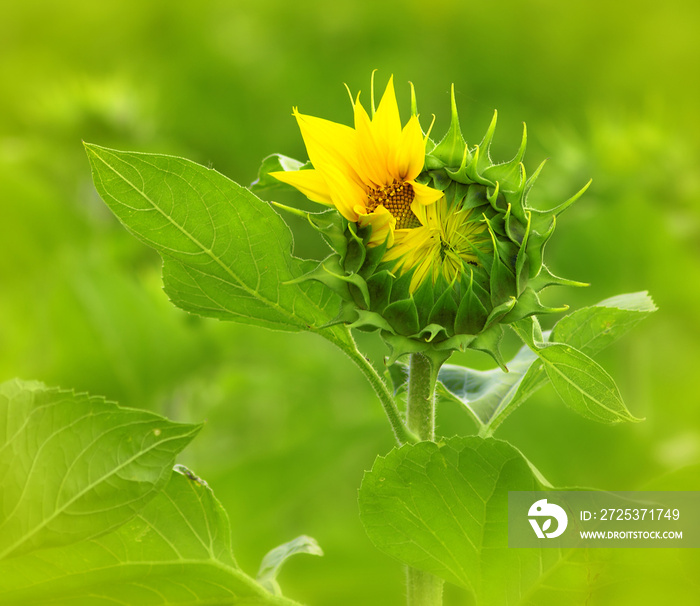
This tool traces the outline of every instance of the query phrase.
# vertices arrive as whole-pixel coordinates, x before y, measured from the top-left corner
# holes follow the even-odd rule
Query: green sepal
[[[338,253],[343,259],[347,252],[347,240],[344,233],[345,228],[344,224],[346,221],[334,210],[328,210],[320,213],[306,213],[309,222],[320,234],[330,247]]]
[[[382,314],[385,308],[390,302],[390,297],[394,280],[394,275],[387,270],[383,270],[375,273],[367,279],[367,285],[370,297],[370,308]]]
[[[453,182],[448,175],[445,169],[443,168],[438,170],[434,170],[430,171],[430,178],[432,182],[430,186],[435,189],[443,192],[447,190]]]
[[[514,296],[516,292],[515,283],[515,277],[513,273],[502,261],[498,249],[498,242],[495,234],[488,220],[486,220],[491,237],[494,249],[490,271],[490,287],[491,303],[493,307],[498,307],[510,297]]]
[[[492,309],[487,318],[485,324],[485,329],[487,329],[497,322],[501,321],[516,305],[518,300],[515,296],[511,296],[508,300],[497,306]]]
[[[528,281],[530,261],[527,252],[527,247],[531,226],[531,214],[528,210],[527,215],[527,221],[520,247],[517,254],[515,266],[516,288],[518,296],[520,296],[526,287]]]
[[[500,344],[503,337],[503,327],[499,324],[495,324],[481,333],[470,343],[469,348],[484,352],[491,356],[498,365],[504,372],[509,372],[506,366],[500,351]]]
[[[474,286],[473,271],[467,284],[465,278],[463,281],[463,294],[458,308],[456,314],[454,328],[456,334],[465,334],[476,335],[483,329],[488,315],[487,311],[474,291]]]
[[[525,124],[523,124],[523,134],[520,146],[516,154],[513,159],[504,163],[489,166],[482,171],[483,178],[488,179],[494,182],[499,182],[503,191],[516,192],[522,189],[525,181],[525,171],[522,162],[527,146],[527,129]]]
[[[442,333],[445,337],[449,336],[447,334],[446,327],[439,324],[429,324],[420,330],[420,331],[414,338],[420,339],[428,343],[433,341]]]
[[[356,309],[356,319],[349,324],[349,328],[356,328],[365,331],[372,331],[379,330],[391,332],[393,329],[384,317],[374,312],[360,309]]]
[[[381,336],[389,348],[390,352],[386,359],[385,364],[389,366],[393,364],[400,358],[405,355],[415,353],[424,353],[433,346],[429,343],[419,341],[412,338],[400,335],[390,332],[382,331]]]
[[[492,164],[490,153],[490,149],[497,123],[497,110],[494,110],[494,114],[485,134],[483,139],[479,145],[482,152],[480,158],[477,168],[479,173],[482,173],[486,167]]]
[[[389,237],[387,234],[387,237],[382,244],[375,246],[366,246],[366,254],[364,263],[358,273],[366,278],[374,274],[377,268],[382,261],[382,259],[386,251]]]
[[[495,185],[490,193],[487,187],[487,199],[492,208],[498,213],[507,212],[508,207],[510,206],[503,195],[500,191],[500,185],[497,181]]]
[[[434,344],[433,348],[437,351],[444,352],[458,350],[463,352],[467,350],[476,339],[476,335],[466,335],[458,334],[444,341]]]
[[[386,307],[383,314],[397,333],[406,336],[410,336],[418,333],[421,327],[419,321],[415,303],[412,298],[407,298],[392,303]]]
[[[512,214],[512,205],[509,203],[504,217],[505,233],[511,241],[519,245],[522,245],[528,234],[529,222],[525,225]]]
[[[337,211],[331,209],[317,213],[313,213],[289,206],[273,201],[269,203],[276,208],[290,214],[307,219],[312,227],[317,230],[332,249],[338,253],[342,260],[345,256],[347,248],[347,240],[345,233],[347,222]]]
[[[517,303],[511,311],[500,320],[506,324],[517,321],[534,314],[542,314],[561,313],[568,310],[568,304],[558,308],[548,307],[541,304],[538,294],[531,288],[527,287],[517,300]]]
[[[454,334],[454,323],[458,308],[457,302],[455,300],[453,285],[447,283],[441,275],[436,284],[438,292],[442,291],[442,293],[438,298],[430,312],[429,319],[429,324],[437,324],[445,327],[448,334],[450,335]]]
[[[577,192],[563,203],[549,210],[543,211],[532,209],[534,214],[545,217],[551,216],[555,217],[559,215],[568,208],[582,196],[592,183],[592,178]]]
[[[459,120],[454,91],[454,85],[452,85],[451,92],[451,121],[450,126],[445,136],[435,148],[430,152],[430,156],[438,159],[446,166],[455,166],[459,164],[462,159],[463,151],[466,146],[460,127]]]
[[[364,264],[366,256],[366,246],[363,238],[356,234],[354,223],[348,223],[346,233],[350,236],[346,238],[347,242],[347,250],[342,262],[344,270],[351,274],[357,273]]]
[[[488,193],[488,187],[480,184],[473,184],[469,186],[465,186],[461,183],[457,183],[455,199],[459,199],[458,196],[461,196],[461,208],[466,209],[478,208],[492,203]],[[467,191],[463,193],[461,189],[459,188],[467,187]]]
[[[370,298],[367,284],[363,278],[357,274],[344,274],[338,255],[332,255],[320,263],[313,269],[305,274],[293,280],[287,282],[284,284],[294,284],[304,282],[310,280],[316,280],[326,285],[346,300],[351,301],[366,308],[370,307]],[[360,301],[357,300],[359,295]]]
[[[556,276],[543,264],[540,271],[537,276],[529,280],[528,285],[537,292],[549,286],[557,286],[587,287],[590,284],[567,279]]]
[[[395,279],[392,288],[390,299],[392,303],[403,300],[409,299],[410,295],[410,285],[415,268],[413,268]]]
[[[431,278],[426,278],[418,288],[413,295],[413,297],[418,314],[420,326],[427,326],[430,321],[431,311],[435,303],[435,289]]]
[[[477,144],[471,152],[467,149],[464,150],[462,161],[456,171],[445,168],[447,173],[452,179],[461,183],[470,184],[475,183],[491,187],[495,187],[497,181],[489,179],[486,175],[480,174],[478,168],[481,150]]]
[[[556,225],[556,217],[552,216],[549,228],[543,234],[531,229],[527,247],[527,252],[530,264],[529,271],[529,280],[538,275],[543,265],[544,246],[553,233]]]
[[[526,210],[528,210],[527,203],[527,197],[542,171],[548,159],[544,159],[531,176],[526,181],[519,196],[517,197],[514,212],[519,218],[524,219]]]

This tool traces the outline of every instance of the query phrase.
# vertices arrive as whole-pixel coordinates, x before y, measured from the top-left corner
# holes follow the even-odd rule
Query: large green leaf
[[[90,538],[118,527],[136,514],[168,480],[175,457],[198,432],[199,426],[174,423],[151,412],[122,408],[102,398],[49,388],[37,383],[14,381],[0,385],[0,481],[2,488],[0,503],[0,559],[44,548],[62,545]]]
[[[490,438],[456,437],[439,444],[425,442],[403,446],[376,460],[372,470],[365,474],[359,496],[361,518],[371,540],[381,550],[408,565],[431,573],[472,591],[480,605],[497,606],[524,602],[537,593],[554,573],[566,566],[568,582],[561,591],[560,604],[577,604],[586,588],[587,571],[585,566],[568,564],[569,555],[557,549],[509,549],[507,545],[507,508],[509,491],[541,490],[545,488],[522,455],[508,443]]]
[[[180,467],[171,477],[166,487],[144,506],[136,516],[111,533],[79,543],[35,552],[0,562],[0,603],[7,606],[92,606],[120,604],[128,606],[178,605],[265,606],[292,606],[297,602],[270,593],[239,569],[232,554],[228,518],[208,486],[186,469]]]
[[[85,144],[95,185],[102,198],[124,225],[139,239],[157,250],[163,258],[165,290],[175,304],[192,313],[283,330],[310,330],[319,332],[334,342],[348,342],[347,331],[342,327],[322,329],[338,312],[338,299],[329,289],[317,282],[288,283],[304,273],[303,263],[291,255],[292,235],[285,223],[272,208],[249,191],[217,172],[185,159],[169,156],[116,151],[90,144]]]

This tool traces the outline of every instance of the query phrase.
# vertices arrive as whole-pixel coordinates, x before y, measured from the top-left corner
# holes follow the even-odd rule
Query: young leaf
[[[291,189],[291,186],[287,185],[281,181],[269,175],[270,172],[277,171],[296,171],[301,169],[304,165],[304,163],[281,154],[273,154],[264,158],[258,172],[258,178],[250,186],[251,191],[256,192],[265,190],[284,189]]]
[[[258,582],[269,591],[275,595],[281,595],[281,590],[276,579],[283,564],[291,557],[296,554],[304,553],[319,556],[324,556],[323,552],[316,540],[308,536],[302,535],[292,540],[273,549],[264,556],[257,577]]]
[[[481,424],[486,425],[504,408],[510,403],[518,388],[523,377],[537,357],[528,347],[523,347],[513,359],[507,363],[509,372],[505,373],[499,368],[487,371],[478,371],[454,365],[444,365],[440,370],[438,379],[445,392],[459,401],[478,419]]]
[[[515,409],[550,380],[541,360],[524,348],[507,364],[509,374],[496,369],[482,372],[456,366],[445,366],[446,371],[439,378],[449,397],[462,402],[483,425],[493,430]],[[561,343],[569,345],[589,356],[594,355],[620,338],[656,309],[651,297],[645,292],[620,295],[604,300],[594,306],[580,309],[561,319],[551,333],[543,333],[549,343]],[[541,336],[533,340],[538,342],[542,340]]]
[[[640,420],[631,415],[623,402],[614,380],[593,360],[581,352],[567,345],[555,343],[540,349],[537,354],[541,359],[549,379],[565,404],[583,416],[592,420],[609,423]]]
[[[365,473],[359,495],[361,519],[372,542],[382,551],[404,563],[471,590],[477,603],[483,606],[501,606],[505,604],[518,604],[544,584],[550,575],[566,565],[564,554],[558,549],[509,549],[507,545],[507,504],[509,491],[540,490],[546,489],[522,455],[508,443],[490,438],[456,437],[439,444],[423,442],[394,449],[385,457],[378,457],[371,471]],[[584,573],[576,578],[560,596],[559,605],[574,603],[587,581]]]
[[[122,152],[85,143],[92,169],[95,186],[105,202],[120,220],[137,238],[158,251],[163,259],[163,274],[166,292],[175,304],[192,313],[282,330],[310,330],[318,332],[335,342],[348,340],[344,327],[323,328],[337,313],[338,299],[330,290],[318,282],[288,283],[304,273],[301,261],[291,255],[292,236],[287,226],[272,208],[249,191],[217,172],[181,158],[161,155]]]
[[[550,340],[554,342],[568,344],[588,355],[594,355],[616,341],[657,309],[647,291],[621,295],[602,301],[595,306],[580,309],[561,319],[554,328]]]
[[[235,606],[295,606],[296,602],[270,593],[238,568],[231,551],[229,520],[207,484],[180,466],[172,475],[166,487],[141,509],[138,515],[111,533],[81,542],[27,554],[0,562],[0,603],[9,606],[23,606],[27,604],[50,604],[54,606],[72,606],[78,604],[126,604],[130,606],[215,604]]]
[[[0,501],[0,559],[50,547],[63,545],[95,537],[121,525],[138,513],[168,480],[175,457],[199,431],[200,426],[174,423],[151,412],[122,408],[104,399],[15,380],[0,386],[0,448],[2,497]]]

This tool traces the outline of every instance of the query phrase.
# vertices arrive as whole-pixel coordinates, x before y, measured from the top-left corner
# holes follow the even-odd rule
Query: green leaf
[[[578,310],[561,319],[554,328],[550,340],[555,342],[568,344],[589,355],[594,355],[616,341],[657,309],[648,293],[647,291],[621,295],[602,301],[595,306]]]
[[[504,373],[498,369],[483,372],[455,366],[446,366],[446,374],[441,373],[439,379],[444,388],[443,395],[464,404],[484,427],[484,431],[492,431],[502,423],[508,415],[550,380],[540,359],[523,347],[507,365],[510,373]],[[646,291],[621,295],[604,300],[594,306],[580,309],[561,319],[550,333],[544,333],[548,341],[567,344],[590,356],[594,355],[620,338],[656,309],[655,305]],[[533,324],[524,336],[533,346],[543,340],[537,325]],[[533,319],[526,319],[523,325],[523,331]]]
[[[608,423],[615,423],[623,421],[639,421],[626,408],[615,382],[606,371],[590,358],[571,346],[555,343],[540,349],[537,353],[543,364],[549,379],[565,404],[583,416],[592,420]]]
[[[338,299],[332,291],[318,282],[287,284],[305,273],[303,263],[291,255],[292,236],[287,226],[272,208],[249,191],[215,171],[181,158],[161,155],[122,152],[85,144],[95,185],[102,198],[120,220],[137,238],[158,251],[163,259],[163,276],[166,292],[175,304],[192,313],[282,330],[312,330],[337,343],[349,343],[345,327],[320,328],[334,318],[338,307]]]
[[[499,368],[487,371],[479,371],[455,365],[445,365],[440,369],[438,380],[443,388],[443,394],[460,402],[472,413],[481,424],[487,425],[506,407],[510,404],[525,374],[537,357],[528,347],[523,347],[507,365],[510,372],[506,373]]]
[[[284,189],[291,189],[291,187],[276,178],[269,175],[270,172],[277,171],[296,171],[301,169],[305,164],[299,161],[281,154],[273,154],[264,158],[258,172],[258,178],[250,186],[251,191],[256,192],[265,190]]]
[[[134,517],[115,531],[86,541],[0,561],[0,603],[7,606],[91,606],[103,604],[127,604],[131,606],[176,605],[293,606],[296,602],[270,593],[239,569],[232,554],[228,517],[206,484],[185,468],[178,467],[165,488]]]
[[[288,559],[294,555],[304,553],[319,556],[324,556],[323,552],[316,540],[308,536],[302,535],[292,540],[273,549],[265,555],[262,561],[260,569],[257,576],[257,581],[269,591],[275,595],[281,595],[281,590],[276,579],[282,566]]]
[[[0,559],[88,539],[118,527],[136,514],[168,480],[175,457],[199,431],[200,426],[174,423],[151,412],[122,408],[101,398],[14,380],[0,386],[0,448],[2,497],[0,501]]]
[[[524,457],[508,443],[490,438],[456,437],[439,444],[425,442],[403,446],[376,460],[372,470],[365,474],[359,494],[361,519],[372,542],[382,551],[408,565],[430,573],[472,591],[479,606],[517,605],[546,584],[549,575],[567,566],[565,554],[558,549],[508,549],[507,544],[507,504],[509,491],[542,490],[546,488],[538,479]],[[562,594],[561,604],[570,603],[566,593],[577,594],[587,581],[584,573],[573,580]]]

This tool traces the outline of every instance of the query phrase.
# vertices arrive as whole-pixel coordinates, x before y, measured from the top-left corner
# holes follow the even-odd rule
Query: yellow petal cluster
[[[415,267],[409,289],[413,293],[425,279],[430,277],[435,282],[441,273],[450,283],[460,277],[465,263],[477,265],[478,259],[474,251],[475,246],[482,249],[490,244],[490,238],[485,223],[474,219],[472,209],[449,208],[446,200],[443,196],[437,203],[418,209],[418,218],[421,225],[414,229],[397,230],[394,246],[386,251],[383,261],[397,260],[394,271],[403,273]]]
[[[313,169],[296,171],[269,173],[279,180],[293,186],[315,202],[334,207],[349,221],[364,227],[371,226],[370,247],[387,242],[388,247],[393,246],[396,231],[418,227],[424,209],[442,197],[441,192],[415,181],[423,169],[425,154],[425,141],[417,116],[412,116],[404,127],[401,123],[393,83],[391,77],[375,114],[371,118],[360,102],[359,95],[354,103],[354,128],[294,111]]]

